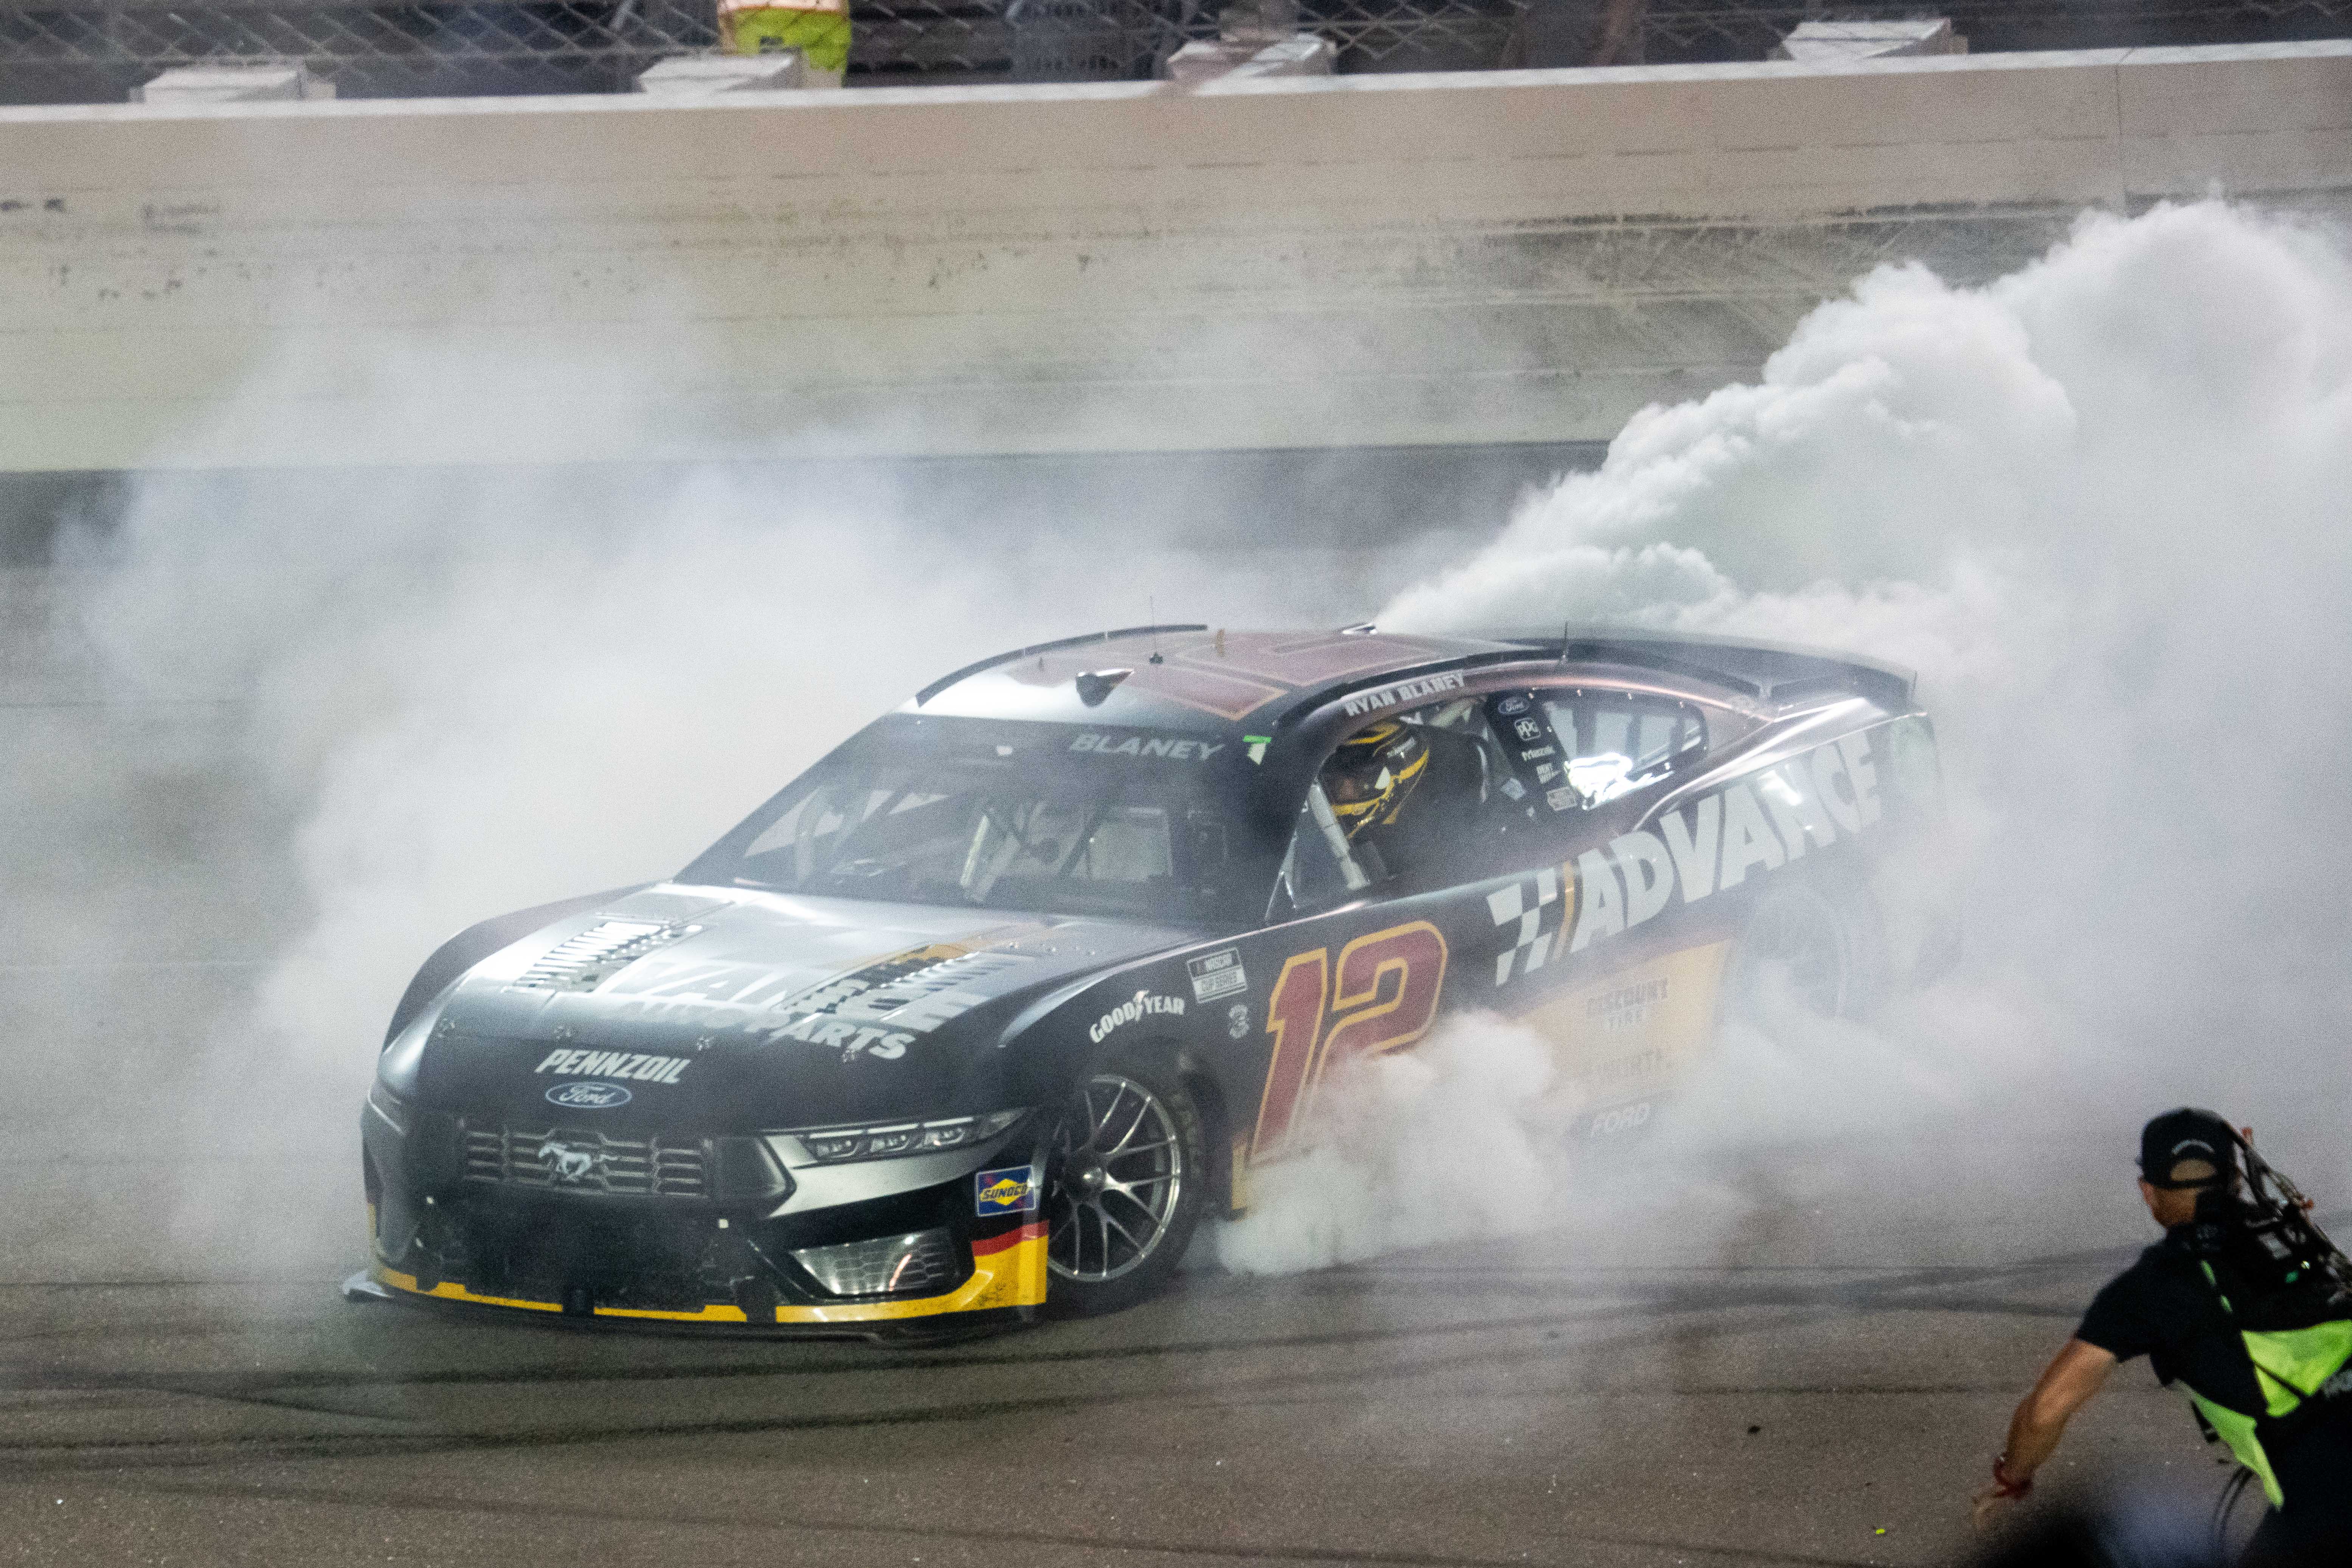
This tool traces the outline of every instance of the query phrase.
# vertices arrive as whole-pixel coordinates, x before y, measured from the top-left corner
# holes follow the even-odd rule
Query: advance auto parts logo
[[[618,1084],[594,1081],[573,1081],[555,1085],[547,1091],[544,1098],[549,1103],[568,1109],[583,1110],[613,1109],[629,1103],[634,1097],[629,1089]]]
[[[1574,867],[1578,913],[1569,952],[1580,952],[1594,941],[1614,936],[1662,913],[1678,894],[1685,905],[1741,885],[1751,873],[1770,873],[1844,836],[1858,836],[1880,820],[1883,813],[1871,734],[1848,735],[1748,775],[1685,806],[1663,813],[1654,824],[1658,831],[1637,830],[1617,837],[1606,848],[1582,851]],[[1496,905],[1497,924],[1505,923],[1504,910]]]

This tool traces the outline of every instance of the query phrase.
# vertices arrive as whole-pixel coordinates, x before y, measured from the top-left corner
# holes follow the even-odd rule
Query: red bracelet
[[[1995,1484],[1994,1495],[2005,1499],[2021,1499],[2031,1492],[2032,1485],[2032,1478],[2013,1479],[2006,1472],[2006,1455],[1997,1455],[1993,1460],[1992,1474]]]

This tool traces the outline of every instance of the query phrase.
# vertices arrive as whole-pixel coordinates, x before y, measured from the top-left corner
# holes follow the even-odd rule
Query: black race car
[[[1203,1215],[1244,1209],[1252,1170],[1280,1158],[1337,1062],[1413,1047],[1447,1008],[1495,1009],[1540,1030],[1585,1098],[1587,1134],[1638,1127],[1714,1029],[1726,998],[1765,973],[1822,1013],[1850,1014],[1935,956],[1931,930],[1881,895],[1937,808],[1935,741],[1906,673],[1851,658],[1766,646],[1613,632],[1466,639],[1378,633],[1243,633],[1177,625],[1116,631],[1019,649],[954,672],[849,739],[669,881],[517,912],[467,929],[425,963],[394,1016],[362,1122],[374,1264],[351,1289],[527,1312],[712,1326],[892,1333],[1126,1306],[1166,1280]]]

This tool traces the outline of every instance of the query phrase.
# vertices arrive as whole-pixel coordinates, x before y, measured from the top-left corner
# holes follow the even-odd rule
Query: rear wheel
[[[1822,1016],[1854,1017],[1866,1014],[1874,1000],[1881,964],[1877,923],[1864,897],[1833,897],[1832,892],[1801,883],[1776,889],[1759,902],[1741,935],[1733,960],[1731,999],[1736,1009],[1751,1016],[1766,1016],[1792,1005]]]
[[[1118,1310],[1156,1293],[1173,1273],[1191,1239],[1206,1200],[1210,1169],[1203,1118],[1181,1079],[1168,1066],[1149,1058],[1121,1058],[1097,1065],[1073,1090],[1050,1133],[1045,1206],[1047,1226],[1050,1310],[1069,1316]]]

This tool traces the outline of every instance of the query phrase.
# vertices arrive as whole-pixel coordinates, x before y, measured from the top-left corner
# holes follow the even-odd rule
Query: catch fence
[[[713,0],[0,0],[0,101],[121,101],[131,87],[171,67],[209,63],[300,61],[346,97],[509,94],[626,90],[636,75],[662,58],[716,45]],[[1585,63],[1617,7],[1619,63],[1759,58],[1801,20],[1948,16],[1976,50],[2313,38],[2352,33],[2352,0],[1968,0],[1947,5],[1847,5],[1730,0],[1299,0],[1299,24],[1333,40],[1341,71],[1486,68],[1510,65]],[[1182,42],[1216,34],[1215,0],[855,0],[851,83],[1098,80],[1148,77]]]

